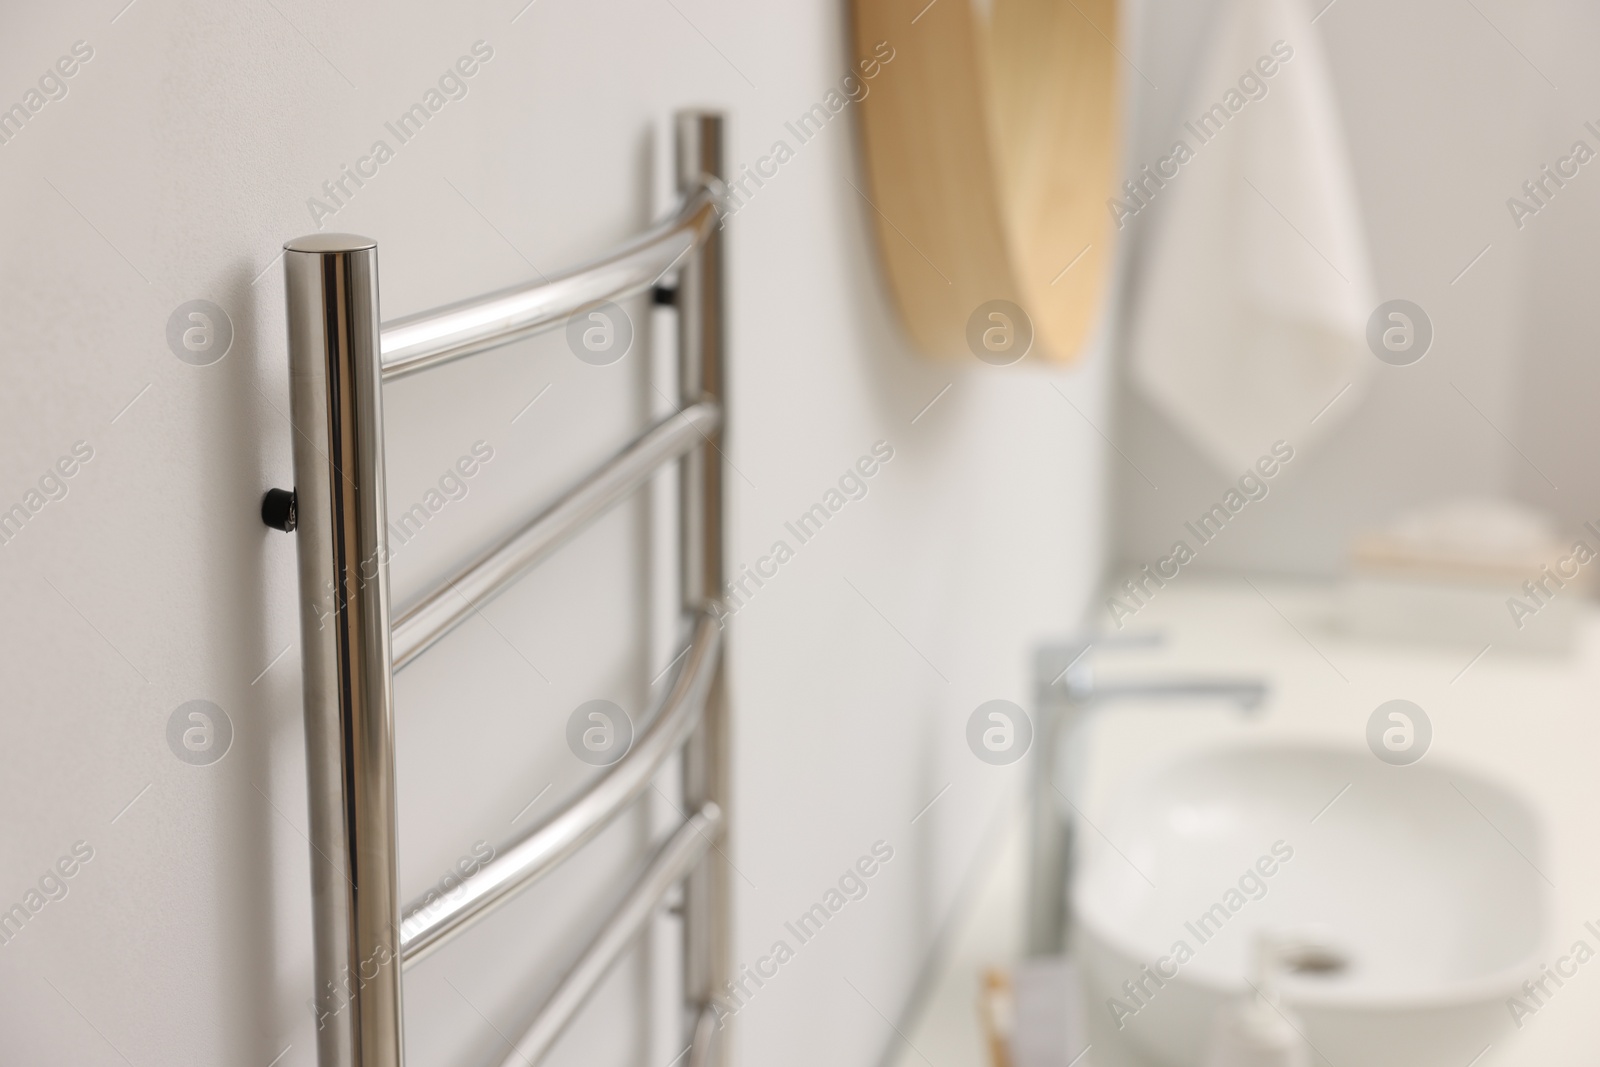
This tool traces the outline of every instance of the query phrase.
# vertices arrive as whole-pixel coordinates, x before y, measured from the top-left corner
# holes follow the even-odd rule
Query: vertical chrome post
[[[372,240],[346,234],[316,234],[287,242],[284,255],[291,390],[310,828],[316,987],[312,1005],[317,1020],[320,1067],[399,1067],[403,1062],[389,611],[376,246]]]
[[[683,407],[705,398],[723,404],[724,427],[728,422],[725,377],[724,237],[720,222],[684,265],[678,287],[680,398]],[[686,1007],[692,1015],[696,1048],[691,1063],[712,1063],[709,1044],[714,1028],[704,1025],[707,1010],[729,977],[730,940],[729,873],[727,861],[716,849],[709,851],[685,884],[684,914]],[[719,599],[724,582],[723,430],[719,430],[681,462],[681,507],[684,605],[687,610],[700,610]],[[719,662],[702,721],[684,749],[684,800],[690,812],[711,801],[729,812],[729,731],[724,650]],[[723,117],[715,112],[680,112],[676,119],[676,166],[679,189],[686,193],[707,177],[724,180]]]
[[[1035,711],[1034,736],[1029,754],[1027,819],[1029,833],[1027,883],[1025,902],[1025,953],[1030,957],[1060,956],[1066,949],[1067,913],[1067,888],[1072,850],[1072,825],[1061,814],[1057,778],[1062,736],[1073,734],[1081,710],[1070,702],[1067,688],[1060,684],[1074,669],[1086,669],[1090,642],[1074,642],[1064,645],[1048,644],[1034,650]]]

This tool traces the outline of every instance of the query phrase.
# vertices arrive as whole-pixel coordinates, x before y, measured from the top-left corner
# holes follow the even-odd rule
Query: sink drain
[[[1325,945],[1301,943],[1284,946],[1280,951],[1279,960],[1282,967],[1290,973],[1314,976],[1327,976],[1339,974],[1349,967],[1349,959],[1337,950]]]

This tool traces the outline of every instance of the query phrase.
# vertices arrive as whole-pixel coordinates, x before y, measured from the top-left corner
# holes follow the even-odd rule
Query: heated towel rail
[[[562,979],[504,1062],[533,1063],[548,1050],[614,962],[648,923],[671,887],[683,882],[685,1020],[692,1067],[712,1064],[718,1022],[711,998],[728,978],[728,869],[712,845],[725,830],[728,775],[727,711],[715,595],[723,582],[724,524],[720,443],[725,417],[724,247],[718,211],[724,175],[722,118],[692,111],[676,116],[676,173],[682,203],[670,217],[609,255],[567,273],[379,325],[376,243],[350,234],[314,234],[284,245],[295,489],[268,492],[262,518],[297,535],[308,769],[319,1067],[399,1067],[404,1057],[400,973],[564,861],[638,797],[671,756],[682,748],[685,820],[662,841],[607,922]],[[680,461],[681,595],[690,634],[671,684],[631,749],[561,810],[497,852],[448,903],[398,899],[392,676],[523,573],[673,460]],[[599,304],[653,287],[678,309],[680,411],[658,422],[519,529],[486,548],[472,563],[391,618],[387,565],[382,389],[383,383],[528,336]]]

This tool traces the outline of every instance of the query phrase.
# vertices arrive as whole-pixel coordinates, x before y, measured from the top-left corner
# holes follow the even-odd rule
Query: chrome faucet
[[[1158,634],[1142,634],[1123,637],[1100,637],[1042,646],[1035,651],[1036,723],[1029,803],[1030,828],[1026,944],[1029,956],[1057,955],[1065,950],[1069,919],[1067,905],[1074,841],[1074,822],[1061,814],[1057,795],[1076,811],[1077,764],[1082,756],[1075,735],[1087,712],[1112,702],[1142,700],[1227,701],[1246,714],[1260,709],[1269,686],[1261,679],[1177,678],[1104,682],[1096,680],[1092,652],[1101,648],[1155,647],[1162,642]],[[1065,739],[1069,751],[1061,751]]]

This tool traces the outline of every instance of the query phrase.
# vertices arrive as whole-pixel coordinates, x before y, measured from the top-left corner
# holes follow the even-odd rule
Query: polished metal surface
[[[395,671],[404,667],[526,571],[643,484],[664,464],[684,455],[715,434],[721,422],[720,409],[713,403],[696,403],[657,423],[522,527],[402,612],[394,622],[393,645]]]
[[[699,1015],[693,1021],[689,1053],[685,1062],[687,1067],[714,1067],[721,1062],[720,1058],[725,1045],[722,1036],[723,1021],[718,1006],[708,1004],[701,1008]]]
[[[464,881],[456,898],[445,902],[420,900],[407,907],[400,925],[401,951],[406,966],[413,964],[548,872],[593,837],[647,788],[654,775],[690,734],[700,719],[718,669],[722,630],[711,614],[701,614],[694,622],[691,640],[670,688],[631,750],[588,788],[542,824],[499,852],[495,858]]]
[[[304,699],[308,773],[318,1059],[320,1067],[399,1067],[403,1060],[396,854],[395,791],[381,377],[378,356],[379,311],[376,246],[371,240],[344,234],[317,234],[286,243],[284,257],[291,392]]]
[[[1228,702],[1243,712],[1256,711],[1268,695],[1268,686],[1259,679],[1178,678],[1103,683],[1097,680],[1093,655],[1095,649],[1150,647],[1160,642],[1151,635],[1131,635],[1040,647],[1035,656],[1036,708],[1029,801],[1029,857],[1025,923],[1026,950],[1030,956],[1051,956],[1065,951],[1071,920],[1067,906],[1076,823],[1060,813],[1062,803],[1074,808],[1081,772],[1082,746],[1077,735],[1087,712],[1116,703],[1141,701]]]
[[[528,1030],[512,1059],[529,1063],[543,1055],[676,882],[684,880],[685,996],[693,1065],[707,1067],[724,1046],[714,997],[727,982],[729,942],[728,864],[715,856],[726,816],[729,747],[722,663],[724,270],[719,211],[723,190],[722,119],[713,113],[680,113],[676,144],[681,205],[670,218],[606,257],[563,274],[379,325],[375,243],[346,234],[314,234],[285,245],[296,471],[293,520],[263,512],[273,526],[298,525],[315,928],[319,1067],[399,1067],[403,1059],[400,973],[572,855],[639,797],[669,758],[683,750],[686,809],[696,813],[672,834]],[[683,603],[692,632],[672,683],[630,752],[546,822],[528,832],[467,880],[455,900],[417,902],[401,912],[397,901],[392,670],[405,665],[493,596],[673,460],[681,460]],[[679,321],[680,411],[652,427],[549,507],[402,614],[390,630],[383,468],[382,385],[390,380],[528,336],[596,304],[642,291],[675,272]]]
[[[595,261],[554,276],[397,319],[381,327],[381,345],[384,380],[392,380],[524,338],[561,323],[574,312],[648,289],[688,255],[716,227],[720,186],[697,184],[684,187],[684,199],[675,213],[635,239]]]
[[[630,944],[643,932],[665,895],[705,855],[721,829],[722,813],[715,804],[706,804],[676,829],[654,856],[595,938],[591,941],[500,1066],[521,1067],[539,1062]]]
[[[702,243],[685,261],[678,285],[680,405],[703,401],[722,402],[726,396],[725,241],[720,227],[707,233]],[[683,458],[680,479],[684,602],[687,609],[717,611],[725,580],[724,557],[723,430],[717,431],[702,448]],[[730,979],[731,937],[730,867],[721,850],[713,850],[687,878],[684,899],[684,994],[690,1019],[699,1018]],[[729,715],[724,671],[712,681],[701,722],[684,749],[684,800],[687,811],[715,803],[729,817]],[[718,186],[725,177],[723,118],[715,113],[688,112],[677,115],[676,159],[679,188],[685,194],[708,183]]]

